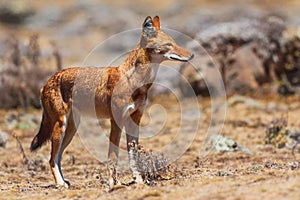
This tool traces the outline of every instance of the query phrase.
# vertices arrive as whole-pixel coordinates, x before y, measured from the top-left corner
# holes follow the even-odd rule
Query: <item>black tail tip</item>
[[[38,141],[38,137],[36,135],[31,143],[30,150],[33,151],[37,150],[40,146]]]

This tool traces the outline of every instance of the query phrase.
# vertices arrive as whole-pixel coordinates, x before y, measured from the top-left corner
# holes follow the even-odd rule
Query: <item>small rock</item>
[[[228,104],[229,106],[233,106],[239,103],[241,103],[248,107],[248,108],[259,109],[264,109],[267,107],[264,104],[259,102],[252,98],[244,96],[239,95],[235,95],[231,97],[228,100]]]
[[[215,135],[211,136],[211,141],[212,145],[211,146],[215,151],[220,152],[230,152],[239,151],[244,152],[250,154],[251,154],[250,150],[246,147],[244,145],[240,145],[238,144],[233,140],[224,136],[220,135]]]
[[[5,148],[8,138],[8,137],[7,133],[4,132],[0,130],[0,147],[1,147]]]
[[[5,1],[0,2],[0,21],[4,23],[11,24],[21,24],[25,22],[27,18],[33,15],[34,14],[34,10],[31,8],[29,4],[27,4],[23,1],[18,0],[16,1],[9,1],[5,0]]]

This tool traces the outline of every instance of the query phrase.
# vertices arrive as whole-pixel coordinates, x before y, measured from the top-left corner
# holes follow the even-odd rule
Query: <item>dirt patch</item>
[[[284,97],[273,95],[258,94],[255,89],[253,95],[256,99],[240,96],[228,96],[227,105],[226,120],[221,133],[234,149],[230,151],[213,151],[203,152],[208,130],[211,120],[211,99],[198,97],[199,108],[189,99],[184,99],[180,103],[171,96],[155,97],[143,117],[140,143],[148,150],[161,151],[172,163],[172,176],[163,177],[150,184],[127,184],[133,182],[128,165],[124,133],[120,145],[122,149],[117,170],[122,185],[107,193],[103,183],[107,177],[105,164],[108,148],[107,139],[109,124],[103,121],[100,129],[97,120],[84,119],[77,134],[63,155],[62,168],[65,178],[72,184],[70,189],[56,189],[48,162],[50,157],[50,144],[45,145],[35,153],[31,153],[29,149],[31,140],[36,133],[41,119],[41,111],[28,108],[28,113],[24,114],[22,110],[0,110],[0,127],[8,136],[4,147],[0,147],[0,199],[149,199],[298,199],[300,195],[300,154],[297,147],[292,155],[292,149],[287,146],[280,149],[271,144],[265,144],[266,128],[271,121],[284,115],[288,115],[288,126],[300,128],[300,100],[294,96]],[[276,13],[285,19],[289,25],[299,27],[299,1],[250,1],[249,5],[230,0],[214,1],[200,0],[174,1],[170,0],[162,2],[153,0],[144,2],[122,1],[77,1],[69,0],[48,2],[50,1],[19,1],[23,4],[28,5],[32,12],[21,25],[0,23],[0,55],[5,55],[5,39],[14,34],[24,46],[31,33],[38,33],[40,44],[42,48],[41,55],[49,55],[52,39],[56,42],[65,66],[81,65],[85,57],[96,45],[117,33],[139,27],[147,15],[160,15],[164,27],[178,30],[192,37],[198,32],[215,23],[229,22],[237,16],[253,17],[269,13]],[[126,42],[114,44],[112,49],[99,52],[96,59],[89,61],[100,66],[108,57],[112,57],[133,48],[138,39],[138,35],[133,35]],[[46,68],[56,67],[55,63],[46,61]],[[248,151],[236,150],[234,141],[240,147],[245,147]],[[215,128],[222,127],[222,121],[216,120]],[[186,111],[185,120],[181,120],[182,111]],[[200,120],[198,125],[197,111],[200,110]],[[165,77],[173,83],[175,78]],[[27,79],[32,79],[29,73]],[[27,12],[26,5],[23,12]],[[16,79],[15,83],[21,82]]]
[[[179,159],[172,163],[176,167],[172,178],[156,180],[154,185],[140,185],[132,184],[118,188],[107,194],[102,186],[99,174],[105,174],[105,165],[93,157],[82,143],[78,134],[65,152],[62,162],[62,166],[65,178],[71,182],[71,188],[67,190],[56,189],[48,163],[50,148],[49,143],[36,153],[29,153],[29,144],[36,130],[30,129],[15,129],[29,161],[25,162],[20,149],[19,144],[13,136],[9,135],[6,148],[0,148],[1,186],[1,195],[9,199],[17,198],[28,199],[41,199],[46,197],[50,199],[77,199],[81,198],[90,199],[113,199],[117,198],[138,199],[169,199],[173,198],[180,199],[237,199],[286,198],[295,199],[299,197],[300,177],[300,154],[296,150],[294,156],[289,148],[278,149],[274,146],[264,144],[265,129],[271,120],[282,115],[282,111],[289,114],[289,124],[299,125],[300,103],[294,96],[287,99],[273,98],[272,102],[263,99],[254,101],[261,107],[252,107],[242,102],[228,105],[227,118],[223,131],[223,135],[247,147],[252,153],[239,151],[221,152],[212,151],[205,157],[200,157],[201,145],[206,135],[207,125],[210,118],[210,100],[200,99],[202,115],[199,129],[195,138],[187,150]],[[152,148],[155,152],[168,143],[173,133],[169,128],[184,127],[189,126],[189,124],[182,125],[174,123],[180,117],[174,108],[170,107],[170,103],[176,104],[173,99],[169,98],[168,103],[165,107],[167,115],[167,122],[160,134],[140,141],[145,148]],[[119,164],[118,171],[121,182],[124,183],[132,181],[127,162],[121,158]],[[188,100],[184,100],[183,109],[187,109],[193,107]],[[159,110],[152,114],[158,117],[163,114]],[[88,126],[86,130],[96,129],[98,127]],[[271,105],[276,105],[273,110],[268,110]],[[102,147],[99,147],[99,151],[108,151]],[[190,134],[188,129],[184,129],[186,135]],[[1,123],[2,129],[7,125]],[[162,106],[166,101],[161,101]]]

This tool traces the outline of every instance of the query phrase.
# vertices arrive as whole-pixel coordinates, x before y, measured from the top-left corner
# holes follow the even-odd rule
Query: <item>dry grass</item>
[[[48,63],[51,58],[43,57],[41,54],[41,48],[38,41],[38,34],[33,34],[29,39],[28,45],[25,45],[12,35],[6,42],[6,48],[5,50],[6,54],[1,58],[2,66],[0,73],[0,93],[2,94],[0,98],[0,108],[15,108],[22,107],[26,109],[30,107],[40,108],[39,95],[39,91],[49,76],[53,74],[56,70],[61,68],[61,57],[57,49],[54,46],[53,53],[53,59],[55,59],[57,64],[56,68],[49,68]]]
[[[279,198],[295,199],[300,195],[299,190],[300,164],[298,151],[294,156],[289,148],[277,148],[272,145],[264,144],[265,130],[271,120],[281,116],[280,108],[285,106],[289,114],[289,123],[296,126],[298,118],[300,105],[296,98],[287,98],[284,103],[279,99],[270,102],[266,100],[256,100],[264,106],[254,109],[243,103],[232,104],[228,109],[227,117],[228,121],[223,130],[223,135],[231,138],[239,144],[245,145],[253,153],[249,154],[239,151],[227,152],[212,152],[205,157],[199,157],[202,143],[206,134],[207,122],[210,118],[209,100],[201,99],[203,114],[203,120],[201,120],[199,132],[195,138],[193,143],[180,159],[172,163],[174,170],[170,175],[165,175],[155,163],[164,166],[164,160],[168,155],[163,156],[147,150],[137,149],[139,153],[140,169],[148,183],[143,185],[131,184],[133,180],[126,161],[121,158],[117,169],[120,181],[124,185],[107,193],[104,186],[107,179],[106,167],[94,158],[82,144],[79,137],[75,137],[63,156],[62,165],[65,178],[71,183],[71,188],[67,190],[60,190],[55,188],[53,179],[48,162],[50,151],[50,144],[45,146],[36,153],[30,153],[29,146],[35,131],[31,129],[22,130],[14,129],[29,161],[30,167],[25,163],[18,143],[14,137],[9,137],[6,148],[0,149],[1,187],[1,193],[8,198],[41,199],[46,197],[50,199],[64,198],[107,199],[125,198],[130,199],[155,198],[166,199],[186,199],[191,198],[214,199],[223,199],[240,198],[244,199]],[[145,141],[141,140],[140,143],[147,148],[158,150],[176,133],[167,131]],[[173,108],[168,111],[168,118],[171,122],[167,127],[179,126],[181,124],[174,124],[173,120],[177,120],[177,111]],[[269,104],[276,104],[277,108],[273,110],[266,110]],[[106,153],[108,149],[97,145],[98,150]],[[185,109],[193,107],[187,103],[183,103]],[[156,117],[160,117],[161,113],[157,110]],[[88,129],[95,129],[99,127],[89,126]],[[168,100],[167,105],[175,102]],[[231,123],[234,121],[238,121],[243,123]],[[189,134],[188,129],[183,134]],[[0,128],[5,127],[1,123]],[[189,126],[188,123],[181,126]],[[174,146],[174,151],[178,150]]]

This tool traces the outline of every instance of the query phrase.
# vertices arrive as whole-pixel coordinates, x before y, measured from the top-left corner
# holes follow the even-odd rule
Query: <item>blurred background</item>
[[[171,0],[159,1],[155,0],[137,1],[105,0],[100,1],[94,0],[83,1],[77,0],[52,1],[14,0],[1,0],[0,5],[0,108],[34,107],[39,108],[39,89],[55,71],[70,66],[80,65],[88,53],[100,42],[117,33],[140,27],[145,17],[159,15],[161,19],[162,27],[176,30],[198,41],[204,48],[206,52],[201,49],[192,46],[188,47],[203,56],[198,62],[200,67],[194,67],[188,64],[181,66],[179,70],[187,78],[197,95],[204,96],[209,96],[208,88],[214,89],[214,76],[212,68],[217,68],[221,73],[228,96],[234,93],[258,95],[259,91],[263,94],[268,93],[274,93],[284,95],[297,94],[300,74],[299,70],[300,28],[300,1],[296,0],[283,1],[277,0],[243,0],[239,1],[221,0],[217,1],[199,0],[189,0],[181,1]],[[107,49],[107,54],[121,52],[127,48],[133,48],[138,40],[138,35],[133,35],[131,39],[115,45],[111,49]],[[179,80],[174,83],[183,96],[189,96],[185,85]],[[213,61],[207,57],[213,57]]]
[[[53,199],[102,199],[114,199],[124,196],[134,199],[156,198],[163,199],[186,199],[194,195],[200,195],[199,199],[293,199],[299,199],[299,190],[300,164],[299,160],[300,134],[300,0],[149,0],[143,1],[99,0],[0,0],[0,143],[1,195],[9,199],[32,199],[32,196]],[[131,174],[128,168],[125,134],[122,134],[119,164],[121,182],[127,186],[108,193],[104,191],[106,175],[105,166],[102,162],[106,160],[110,121],[83,120],[70,148],[66,150],[62,164],[66,177],[72,184],[72,189],[59,192],[54,185],[48,163],[51,145],[46,145],[38,153],[30,153],[29,147],[33,137],[38,132],[42,115],[40,107],[39,91],[50,76],[60,69],[92,63],[99,66],[112,56],[118,62],[138,43],[141,25],[147,15],[153,16],[160,15],[162,29],[172,34],[176,42],[198,55],[191,61],[194,65],[176,62],[174,73],[158,73],[166,85],[165,89],[154,87],[149,96],[150,100],[141,123],[140,143],[148,150],[167,152],[177,152],[173,154],[164,154],[168,159],[181,158],[174,162],[175,173],[167,176],[162,176],[150,183],[150,187],[141,187],[131,183]],[[222,95],[219,76],[226,89],[226,99],[214,99],[210,96]],[[103,45],[93,53],[88,62],[84,62],[88,54],[98,45],[105,41],[110,41],[108,46]],[[212,146],[215,147],[209,155],[203,156],[202,152],[210,151]],[[169,30],[174,30],[181,34],[175,34]],[[119,34],[124,37],[113,38]],[[164,162],[164,158],[155,160]],[[156,173],[157,169],[149,168]],[[153,158],[148,160],[153,163]]]

